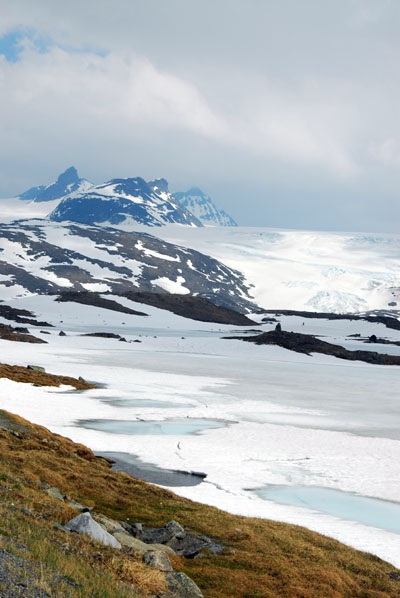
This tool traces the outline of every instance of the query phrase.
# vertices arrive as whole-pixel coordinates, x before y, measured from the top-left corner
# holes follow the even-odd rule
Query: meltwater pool
[[[80,420],[76,423],[81,427],[115,434],[138,435],[183,435],[194,434],[204,430],[225,427],[229,423],[233,423],[221,420],[186,418],[168,419],[160,421],[115,420],[101,419]]]
[[[300,486],[271,485],[251,490],[262,499],[281,504],[306,508],[335,516],[340,518],[358,522],[362,524],[379,528],[392,532],[400,534],[400,503],[376,499],[334,489],[312,486]]]

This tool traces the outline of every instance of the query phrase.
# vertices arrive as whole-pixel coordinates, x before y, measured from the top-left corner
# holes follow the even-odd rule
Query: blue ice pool
[[[400,503],[360,496],[355,494],[334,489],[311,486],[295,486],[271,485],[265,487],[252,490],[262,499],[285,505],[303,507],[345,519],[380,528],[395,533],[400,533]]]
[[[97,419],[87,420],[80,420],[77,422],[79,426],[90,429],[116,434],[139,435],[183,435],[194,434],[203,430],[225,427],[228,422],[221,420],[181,418],[183,419],[172,419],[160,421],[142,421]]]

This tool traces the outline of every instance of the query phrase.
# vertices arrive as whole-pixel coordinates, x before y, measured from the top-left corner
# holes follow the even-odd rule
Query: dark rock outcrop
[[[226,337],[224,338],[241,340],[247,342],[252,342],[258,345],[276,345],[292,351],[309,355],[313,353],[320,353],[333,356],[337,358],[354,361],[362,361],[368,363],[379,365],[400,365],[400,356],[396,356],[369,351],[350,351],[341,346],[323,341],[314,336],[291,332],[279,331],[266,332],[255,336],[237,337]]]
[[[113,300],[105,298],[94,292],[83,291],[79,292],[73,291],[68,291],[63,293],[55,300],[59,302],[76,302],[85,305],[89,305],[127,314],[142,316],[147,316],[146,313],[137,311],[123,305]]]

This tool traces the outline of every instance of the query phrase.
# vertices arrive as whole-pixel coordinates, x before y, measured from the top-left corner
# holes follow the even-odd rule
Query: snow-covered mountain
[[[237,224],[230,215],[223,210],[219,210],[215,205],[210,196],[206,195],[202,190],[196,187],[194,187],[184,192],[177,192],[173,194],[174,198],[179,201],[179,203],[193,214],[206,226],[237,226]]]
[[[242,274],[218,261],[197,251],[171,244],[145,233],[126,232],[112,228],[104,228],[79,224],[65,224],[41,220],[27,220],[8,224],[0,224],[0,296],[2,300],[33,294],[59,293],[66,290],[107,292],[142,291],[164,292],[195,295],[207,298],[215,304],[243,312],[254,310],[255,306],[249,293],[249,288]]]
[[[147,182],[139,177],[113,179],[105,183],[91,187],[87,190],[78,190],[67,195],[50,214],[50,219],[58,222],[69,221],[106,226],[130,225],[138,223],[151,226],[160,226],[170,223],[177,223],[192,226],[202,226],[201,222],[176,200],[168,190],[168,184],[165,178]]]
[[[19,195],[19,199],[37,202],[47,202],[56,200],[60,200],[71,193],[76,192],[85,192],[93,185],[87,180],[79,177],[76,168],[72,166],[60,174],[55,182],[46,186],[42,185],[31,188]]]

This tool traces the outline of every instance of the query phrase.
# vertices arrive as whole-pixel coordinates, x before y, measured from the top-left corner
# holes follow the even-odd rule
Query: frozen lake
[[[189,321],[166,312],[133,304],[151,314],[147,319],[80,306],[54,305],[51,298],[31,298],[14,304],[31,310],[56,325],[45,338],[49,345],[36,345],[34,361],[48,370],[98,381],[100,387],[81,394],[33,387],[5,381],[1,383],[1,407],[91,447],[98,454],[124,454],[126,463],[137,466],[137,459],[158,471],[201,471],[208,476],[192,485],[176,485],[173,477],[158,477],[158,483],[172,488],[178,494],[240,514],[263,517],[303,525],[400,565],[400,535],[398,527],[400,463],[400,368],[343,361],[323,355],[301,355],[276,347],[260,346],[220,337],[239,334],[237,328]],[[400,332],[386,329],[383,325],[363,322],[317,321],[281,317],[283,328],[322,335],[326,341],[339,343],[356,333],[400,340]],[[128,341],[136,339],[140,331],[142,343],[121,343],[116,340],[81,336],[75,321],[85,322],[85,331],[121,330]],[[7,343],[7,360],[12,363],[32,363],[32,348]],[[249,492],[248,488],[273,488],[278,492],[274,496]],[[274,328],[274,323],[262,325],[260,331]],[[66,330],[67,337],[57,336],[60,329]],[[359,349],[367,346],[350,339]],[[391,348],[400,355],[400,346]]]

